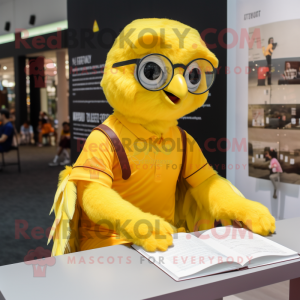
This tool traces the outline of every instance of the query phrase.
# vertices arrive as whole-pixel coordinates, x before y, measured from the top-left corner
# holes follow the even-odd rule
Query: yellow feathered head
[[[108,101],[115,111],[126,117],[129,121],[143,125],[152,131],[165,131],[169,126],[176,125],[179,118],[195,110],[204,104],[208,96],[208,88],[215,77],[218,61],[214,54],[207,48],[198,31],[177,21],[166,19],[138,19],[127,25],[117,38],[107,57],[104,74],[101,85]]]

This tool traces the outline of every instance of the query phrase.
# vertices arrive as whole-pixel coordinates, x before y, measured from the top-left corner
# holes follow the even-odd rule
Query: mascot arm
[[[215,219],[220,220],[228,219],[242,221],[249,229],[258,234],[265,235],[275,232],[275,220],[266,207],[259,203],[244,198],[243,196],[230,182],[216,174],[212,176],[196,187],[191,189],[191,192],[199,207],[201,207],[208,211]]]
[[[165,251],[172,244],[173,240],[171,234],[174,233],[174,228],[160,217],[142,211],[121,197],[117,192],[112,189],[95,182],[80,181],[78,184],[78,191],[82,191],[82,208],[90,219],[95,223],[97,223],[101,220],[107,220],[113,225],[117,232],[123,238],[137,245],[141,246],[147,251],[157,251],[155,250]],[[156,237],[160,235],[160,239]]]

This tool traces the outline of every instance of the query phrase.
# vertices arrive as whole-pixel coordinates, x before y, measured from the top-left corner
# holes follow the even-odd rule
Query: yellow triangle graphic
[[[97,22],[95,19],[93,27],[93,32],[98,32],[99,31],[99,27]]]

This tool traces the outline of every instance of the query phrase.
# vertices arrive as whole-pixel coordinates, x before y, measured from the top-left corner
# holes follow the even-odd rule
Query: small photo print
[[[249,49],[248,82],[248,152],[249,176],[269,180],[275,176],[282,182],[300,184],[300,31],[291,33],[290,28],[300,28],[300,19],[296,19],[271,23],[249,28],[249,36],[255,37],[252,45]],[[276,164],[274,169],[274,160]]]

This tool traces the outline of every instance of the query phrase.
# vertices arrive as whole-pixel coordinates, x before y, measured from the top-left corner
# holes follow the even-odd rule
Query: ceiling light
[[[14,87],[15,85],[15,83],[14,82],[10,82],[7,80],[3,80],[2,83],[3,87]]]
[[[6,70],[7,70],[7,66],[3,66],[3,69]]]

